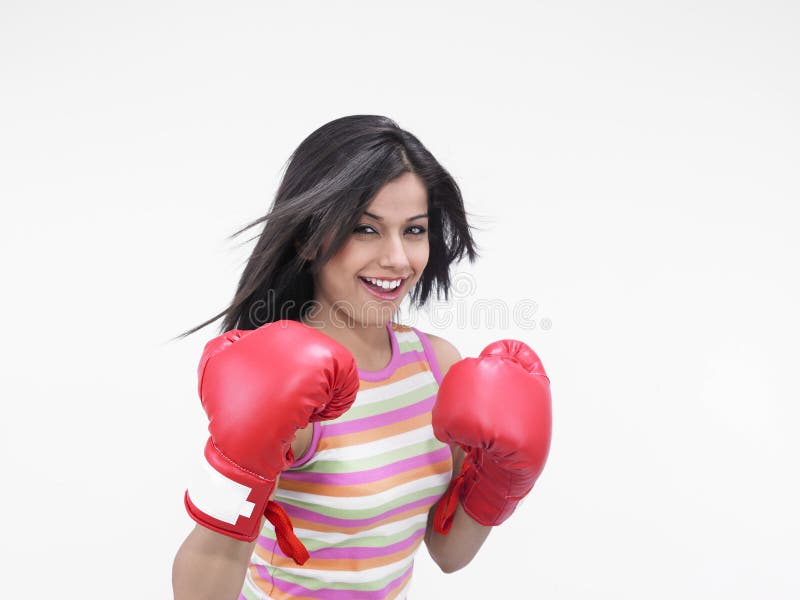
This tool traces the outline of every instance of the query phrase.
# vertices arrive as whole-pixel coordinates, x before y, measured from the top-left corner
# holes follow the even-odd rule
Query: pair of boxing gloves
[[[295,461],[291,447],[296,431],[312,422],[334,419],[350,409],[359,388],[358,370],[350,351],[324,334],[296,321],[277,321],[253,330],[232,330],[207,342],[198,367],[198,391],[209,420],[210,436],[206,444],[201,474],[192,481],[184,497],[187,512],[198,524],[234,538],[252,542],[258,536],[262,515],[274,525],[278,543],[285,554],[303,565],[309,554],[294,534],[289,518],[278,503],[270,500],[279,474]],[[431,416],[435,436],[444,443],[460,445],[467,453],[460,474],[454,478],[434,513],[434,529],[443,534],[449,530],[458,502],[477,523],[489,526],[499,525],[513,513],[519,501],[529,493],[544,466],[550,446],[551,426],[551,403],[548,377],[536,353],[520,341],[504,340],[488,345],[478,358],[467,358],[452,365],[442,382]]]

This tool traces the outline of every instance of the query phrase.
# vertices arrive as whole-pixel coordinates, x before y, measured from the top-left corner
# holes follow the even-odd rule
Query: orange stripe
[[[420,360],[408,364],[398,368],[389,378],[378,381],[370,381],[360,380],[360,389],[361,391],[375,388],[385,386],[408,377],[415,374],[430,370],[425,360]]]
[[[358,445],[397,435],[423,427],[431,424],[431,411],[426,412],[405,420],[360,432],[333,436],[325,436],[320,439],[317,448],[317,452],[324,450]]]
[[[275,600],[313,600],[315,599],[308,596],[293,596],[274,587],[269,594],[269,597]],[[414,573],[413,569],[409,574],[405,576],[398,586],[386,598],[386,600],[393,600],[398,597],[405,586],[408,585],[408,581]],[[264,589],[261,585],[261,589]]]
[[[416,552],[422,541],[421,537],[408,550],[398,552],[381,558],[360,560],[324,559],[310,559],[302,566],[310,568],[324,568],[337,571],[348,570],[360,570],[384,565],[376,564],[376,562],[387,559],[400,560]],[[255,565],[250,565],[249,570],[252,578],[258,588],[275,600],[314,600],[314,598],[302,596],[297,596],[281,591],[271,583],[261,578]],[[272,554],[273,561],[266,560],[266,562],[274,566],[296,568],[294,561]],[[396,589],[386,598],[390,599],[395,598],[408,582],[413,573],[411,570]]]
[[[418,506],[377,521],[373,522],[367,525],[359,525],[347,527],[340,525],[330,525],[304,519],[293,517],[291,520],[294,528],[304,529],[317,532],[356,533],[360,532],[366,529],[371,529],[415,516],[421,513],[426,513],[430,510],[430,506]],[[256,550],[261,547],[257,545]]]
[[[265,581],[264,585],[259,585],[258,587],[268,594],[269,598],[276,600],[316,600],[314,597],[297,596],[284,592],[273,586],[273,584]],[[254,566],[250,568],[252,573],[254,573],[254,580],[258,577]],[[258,578],[258,580],[263,581],[263,579]]]
[[[273,583],[262,578],[261,578],[255,565],[250,565],[248,568],[253,581],[260,590],[274,600],[315,600],[313,597],[295,596],[284,592],[274,587]]]
[[[390,565],[402,560],[414,553],[424,538],[420,535],[414,544],[403,550],[383,556],[367,559],[347,559],[343,558],[333,559],[322,559],[310,558],[303,566],[304,568],[333,571],[358,571]],[[296,563],[290,558],[274,554],[270,565],[280,568],[297,568]]]
[[[278,486],[281,489],[290,491],[301,492],[318,496],[339,497],[361,497],[373,495],[403,484],[435,474],[452,471],[452,458],[448,457],[436,463],[425,465],[387,477],[383,479],[368,483],[349,485],[340,485],[322,484],[311,482],[305,482],[281,479]]]
[[[413,573],[413,570],[411,570],[402,581],[400,585],[392,592],[387,596],[387,600],[392,600],[398,597],[400,593],[407,584]]]

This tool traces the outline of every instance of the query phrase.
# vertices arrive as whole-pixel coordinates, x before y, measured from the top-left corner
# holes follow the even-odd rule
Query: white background
[[[288,156],[304,137],[328,120],[350,114],[386,114],[419,137],[458,180],[477,227],[482,260],[459,268],[475,283],[472,294],[454,300],[468,309],[478,300],[536,301],[535,327],[481,323],[426,326],[424,313],[413,324],[452,340],[465,356],[502,337],[522,338],[539,352],[553,381],[554,437],[548,466],[530,497],[490,538],[467,569],[445,576],[420,548],[411,597],[595,599],[790,598],[799,597],[798,382],[798,165],[800,161],[800,7],[791,1],[549,2],[306,2],[47,2],[3,0],[0,4],[0,180],[4,342],[2,346],[2,597],[169,598],[173,554],[193,525],[181,504],[188,468],[203,446],[206,422],[195,392],[195,368],[203,345],[217,325],[176,343],[167,340],[227,307],[252,244],[225,238],[267,210]]]

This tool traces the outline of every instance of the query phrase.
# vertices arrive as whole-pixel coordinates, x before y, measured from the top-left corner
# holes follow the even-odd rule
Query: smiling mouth
[[[399,279],[399,284],[394,287],[383,287],[382,285],[378,285],[369,280],[373,278],[358,277],[365,286],[372,292],[377,295],[386,299],[393,299],[398,296],[405,283],[408,278]]]
[[[407,278],[390,280],[376,278],[358,277],[369,286],[377,290],[390,293],[400,288],[405,282]],[[384,285],[376,282],[387,282],[391,282]]]

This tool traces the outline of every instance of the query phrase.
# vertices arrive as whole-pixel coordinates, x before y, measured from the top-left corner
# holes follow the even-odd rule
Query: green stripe
[[[254,582],[249,581],[245,575],[242,591],[241,592],[247,600],[262,600],[265,592],[256,586]],[[274,576],[276,568],[267,562],[266,564],[262,565],[267,569],[271,576]],[[252,559],[249,564],[253,564]]]
[[[262,600],[264,596],[264,591],[259,589],[254,589],[245,578],[245,584],[241,592],[247,600]]]
[[[382,578],[365,582],[332,582],[322,581],[309,577],[287,572],[282,569],[277,569],[276,577],[289,582],[301,585],[312,590],[327,589],[369,591],[375,591],[384,587],[394,580],[404,574],[411,565],[407,565],[395,571]]]
[[[372,456],[359,459],[341,460],[317,460],[314,464],[314,473],[351,473],[383,467],[408,458],[424,455],[441,448],[430,440],[423,440],[412,444]]]
[[[298,536],[306,548],[310,551],[317,550],[321,548],[354,547],[362,547],[381,548],[407,539],[413,535],[418,529],[425,527],[425,519],[422,519],[418,524],[392,535],[378,535],[366,537],[348,537],[337,543],[331,543],[304,536]],[[274,530],[265,528],[261,535],[272,540],[276,539],[275,538]]]
[[[411,405],[426,399],[433,395],[437,389],[437,383],[433,381],[421,387],[402,394],[396,395],[380,401],[362,405],[355,405],[337,419],[327,421],[322,425],[337,424],[392,411]]]
[[[343,519],[358,520],[376,517],[397,507],[405,505],[429,496],[441,496],[447,488],[448,482],[419,490],[369,508],[355,509],[346,509],[339,507],[331,507],[312,502],[301,501],[293,498],[282,498],[276,491],[276,497],[281,503],[306,509],[325,516]]]
[[[400,342],[398,339],[398,347],[401,353],[405,353],[414,351],[419,352],[424,352],[422,345],[419,340],[413,341],[408,341]]]

